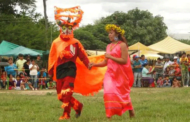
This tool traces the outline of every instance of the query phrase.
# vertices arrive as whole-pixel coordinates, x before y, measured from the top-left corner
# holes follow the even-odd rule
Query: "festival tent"
[[[24,46],[20,46],[16,48],[12,50],[11,50],[8,52],[3,54],[3,56],[18,56],[20,54],[26,55],[29,54],[32,56],[42,55],[42,54],[32,50],[28,48],[22,47]]]
[[[14,49],[20,46],[6,41],[4,40],[3,40],[0,45],[0,55],[1,55],[8,52],[9,51]]]
[[[17,45],[13,43],[3,40],[0,45],[0,55],[4,55],[5,53],[14,49],[20,46],[21,45]],[[30,49],[41,54],[42,55],[45,51],[42,50]],[[29,48],[28,47],[28,49],[29,49]]]
[[[186,44],[185,44],[174,39],[169,36],[165,38],[165,39],[158,42],[149,46],[148,47],[157,51],[161,53],[172,54],[176,53],[180,51],[190,50],[188,49],[190,49],[190,45]]]
[[[140,54],[139,55],[145,54],[143,55],[148,54],[151,52],[158,53],[158,52],[153,49],[150,48],[146,46],[139,42],[138,42],[130,46],[129,47],[129,51],[130,51],[134,50],[132,51],[136,50],[139,51]]]

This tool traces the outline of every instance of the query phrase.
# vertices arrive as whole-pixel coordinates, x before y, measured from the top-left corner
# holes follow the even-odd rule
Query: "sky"
[[[83,11],[84,11],[84,15],[82,21],[81,20],[81,25],[93,24],[95,20],[108,16],[112,14],[116,11],[128,12],[128,11],[136,8],[137,7],[141,10],[147,10],[153,14],[154,16],[159,15],[163,16],[164,17],[164,21],[168,28],[167,32],[168,34],[177,38],[190,38],[190,9],[189,4],[190,6],[190,0],[47,0],[47,15],[49,20],[51,21],[55,21],[54,18],[54,6],[56,6],[62,8],[72,7],[76,6],[80,6]],[[43,16],[43,0],[36,0],[36,12],[40,12]]]

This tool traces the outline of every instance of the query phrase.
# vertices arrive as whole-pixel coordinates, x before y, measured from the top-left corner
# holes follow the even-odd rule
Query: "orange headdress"
[[[73,36],[73,30],[77,28],[78,26],[79,28],[79,23],[81,22],[83,13],[84,13],[80,8],[79,6],[75,6],[77,7],[67,8],[63,8],[65,9],[61,8],[55,7],[55,19],[60,28],[60,30],[61,34],[65,35],[67,38],[68,36],[68,38]]]

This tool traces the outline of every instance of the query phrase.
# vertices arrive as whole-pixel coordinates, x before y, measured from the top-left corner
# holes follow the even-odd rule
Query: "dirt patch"
[[[2,90],[1,89],[0,94],[2,93],[11,94],[17,94],[30,95],[43,95],[52,94],[56,94],[56,90],[41,90],[35,91],[27,90],[25,91],[21,90],[23,91],[9,90]]]

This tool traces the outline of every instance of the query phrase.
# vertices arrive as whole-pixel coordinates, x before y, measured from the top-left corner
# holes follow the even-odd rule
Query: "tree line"
[[[107,17],[103,17],[95,21],[94,24],[89,24],[81,27],[74,31],[75,38],[79,39],[86,49],[95,50],[105,50],[106,46],[110,42],[108,38],[108,34],[105,30],[105,24],[116,24],[125,30],[126,34],[125,35],[129,45],[131,45],[137,42],[140,42],[146,45],[150,45],[160,40],[164,39],[167,35],[166,31],[168,26],[164,23],[164,19],[161,15],[153,16],[152,12],[141,10],[136,8],[131,10],[126,13],[117,11]],[[47,18],[36,12],[35,0],[1,0],[0,5],[0,41],[4,40],[20,45],[35,49],[44,50],[49,50],[52,41],[59,36],[59,30],[57,25],[52,22],[48,21]],[[20,11],[16,10],[16,6],[20,6]],[[189,44],[189,41],[183,40],[181,41]]]

